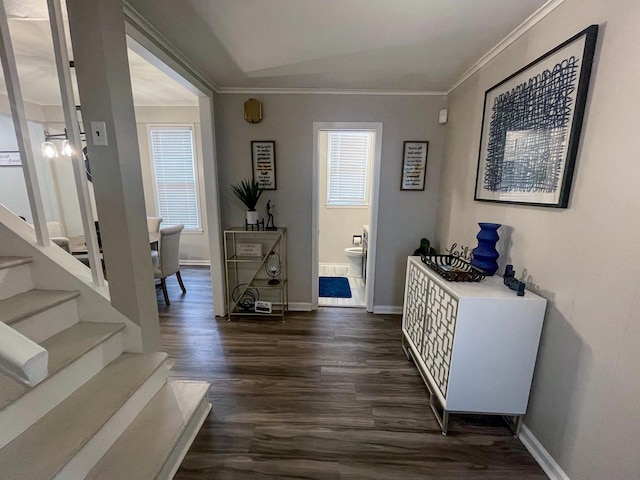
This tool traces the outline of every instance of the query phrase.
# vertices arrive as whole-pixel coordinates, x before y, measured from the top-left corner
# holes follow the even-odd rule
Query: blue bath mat
[[[348,279],[344,277],[325,277],[321,276],[319,279],[319,297],[346,298],[352,298],[352,295]]]

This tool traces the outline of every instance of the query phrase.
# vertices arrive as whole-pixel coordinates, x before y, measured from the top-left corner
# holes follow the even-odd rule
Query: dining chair
[[[160,279],[160,285],[163,291],[165,301],[166,305],[170,305],[166,284],[166,278],[171,275],[175,274],[183,294],[187,292],[181,277],[179,261],[179,249],[180,235],[185,226],[180,224],[173,226],[164,228],[159,231],[160,235],[159,246],[158,250],[151,252],[154,270],[154,279]]]
[[[162,223],[163,219],[160,217],[147,217],[147,222],[148,232],[158,232],[160,228],[160,224]]]

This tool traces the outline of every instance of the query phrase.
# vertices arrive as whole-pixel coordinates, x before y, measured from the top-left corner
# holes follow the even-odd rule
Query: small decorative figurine
[[[273,209],[276,206],[271,203],[270,199],[269,199],[266,206],[268,219],[267,221],[266,230],[277,230],[277,228],[274,224]]]
[[[525,296],[525,282],[518,281],[515,277],[515,270],[513,269],[513,265],[510,264],[506,266],[504,277],[504,284],[512,290],[516,291],[518,296]]]
[[[426,238],[422,238],[420,243],[420,247],[414,251],[414,255],[426,255],[424,256],[431,255],[436,255],[437,251],[432,247],[430,241]]]

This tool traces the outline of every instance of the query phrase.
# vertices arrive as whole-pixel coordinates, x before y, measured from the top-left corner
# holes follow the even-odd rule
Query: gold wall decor
[[[262,103],[256,99],[251,98],[244,103],[244,117],[246,121],[253,124],[260,123],[262,120]]]

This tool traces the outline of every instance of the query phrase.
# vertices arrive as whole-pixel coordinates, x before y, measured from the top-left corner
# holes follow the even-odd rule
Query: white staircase
[[[30,257],[0,257],[0,321],[46,350],[48,354],[48,377],[33,388],[0,372],[0,476],[1,480],[82,479],[168,479],[172,478],[211,408],[207,396],[209,384],[203,382],[167,381],[167,355],[163,353],[127,353],[125,332],[133,327],[124,323],[94,321],[88,317],[86,305],[93,291],[35,289],[32,275],[39,271]]]

